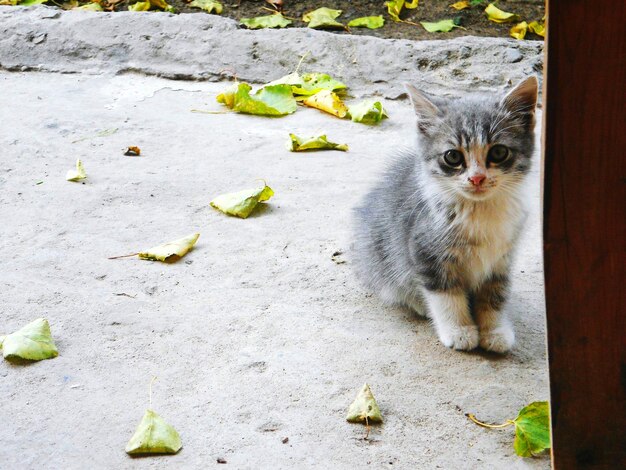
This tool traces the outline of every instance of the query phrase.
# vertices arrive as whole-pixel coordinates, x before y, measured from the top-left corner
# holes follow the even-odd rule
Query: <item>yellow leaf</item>
[[[323,90],[302,101],[307,106],[322,110],[343,119],[348,114],[348,108],[341,100],[337,94],[328,90]]]
[[[510,36],[514,38],[519,40],[523,40],[525,36],[528,29],[528,25],[524,20],[523,22],[519,23],[511,28],[510,32]]]
[[[200,235],[198,232],[185,237],[149,249],[143,252],[138,253],[139,258],[144,259],[157,261],[172,262],[182,258],[185,254],[191,250]]]
[[[347,421],[354,423],[362,422],[367,424],[372,423],[378,423],[382,422],[382,416],[380,410],[368,384],[366,383],[361,389],[353,403],[350,406],[346,417]]]
[[[484,10],[489,20],[498,23],[504,23],[518,21],[519,19],[518,15],[500,10],[492,4],[489,4]]]
[[[274,195],[274,191],[270,187],[265,184],[263,188],[253,189],[249,189],[233,193],[229,193],[218,196],[210,202],[211,206],[227,214],[246,219],[250,215],[260,202],[268,200]]]
[[[401,13],[403,8],[412,9],[417,8],[418,4],[418,0],[407,1],[405,0],[390,0],[385,3],[388,13],[394,21],[399,22],[403,22],[403,20],[399,17]]]
[[[528,24],[528,29],[529,31],[538,35],[545,38],[545,25],[540,23],[537,21],[533,21]]]
[[[450,7],[455,9],[458,10],[463,10],[471,7],[469,1],[465,0],[462,1],[459,1],[453,4],[449,5]]]
[[[305,138],[299,137],[294,134],[289,134],[290,138],[287,144],[287,148],[289,151],[296,152],[318,150],[335,150],[348,151],[348,144],[339,144],[328,141],[327,136],[323,135]]]
[[[58,351],[52,338],[49,324],[47,320],[43,318],[39,318],[13,333],[5,336],[0,337],[0,347],[3,351],[4,359],[12,360],[17,358],[36,361],[53,358],[58,355]]]
[[[130,455],[165,454],[175,454],[181,449],[182,443],[179,435],[175,428],[166,422],[156,413],[148,408],[134,434],[126,445],[125,451]]]
[[[77,158],[76,165],[76,170],[69,170],[66,175],[66,180],[69,181],[76,182],[86,178],[87,176],[83,165],[81,160]]]

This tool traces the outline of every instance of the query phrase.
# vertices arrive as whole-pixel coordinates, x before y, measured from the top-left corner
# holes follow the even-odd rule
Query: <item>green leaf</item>
[[[534,402],[521,409],[517,417],[513,422],[515,423],[515,435],[514,448],[518,456],[527,457],[534,456],[551,447],[550,434],[550,427],[549,404],[546,400],[541,402]]]
[[[79,159],[77,159],[76,164],[76,170],[68,170],[66,177],[66,181],[76,182],[86,178],[87,177],[82,161]]]
[[[157,246],[151,248],[145,251],[138,253],[139,258],[156,261],[173,262],[181,258],[192,249],[200,235],[198,232],[185,237]]]
[[[491,2],[484,10],[489,20],[498,23],[514,22],[519,20],[519,16],[515,14],[503,11],[499,9]]]
[[[425,21],[420,22],[423,27],[429,32],[447,32],[451,31],[454,27],[460,27],[451,19],[446,19],[436,22],[423,22]]]
[[[346,417],[347,421],[354,423],[378,423],[382,422],[382,416],[380,410],[367,382],[361,389],[353,403],[350,406]]]
[[[342,101],[337,94],[328,90],[322,90],[303,100],[303,104],[326,112],[336,116],[343,119],[348,113],[348,108]]]
[[[19,1],[17,4],[21,6],[30,6],[43,4],[47,2],[49,0],[21,0],[23,1]]]
[[[1,345],[4,358],[9,360],[18,358],[35,361],[53,358],[57,356],[58,352],[51,335],[49,323],[46,319],[40,318],[25,326],[16,332],[3,337]]]
[[[92,2],[72,9],[74,10],[95,11],[99,11],[99,12],[103,11],[103,9],[99,3],[95,2]]]
[[[128,7],[128,11],[139,11],[160,10],[170,12],[175,12],[175,8],[170,5],[163,0],[147,0],[142,2],[138,2]]]
[[[125,449],[126,452],[131,455],[152,454],[175,454],[181,449],[182,443],[179,435],[175,428],[167,423],[156,413],[148,408],[134,434],[128,442]]]
[[[362,102],[349,106],[349,113],[352,121],[367,124],[376,124],[388,117],[388,116],[381,102],[374,100],[364,100]]]
[[[417,8],[418,4],[418,0],[413,0],[408,2],[405,0],[390,0],[385,3],[388,12],[392,19],[397,22],[402,22],[403,20],[399,18],[403,8],[412,9]]]
[[[319,29],[320,28],[344,28],[344,25],[334,20],[342,14],[342,10],[337,10],[323,7],[312,11],[303,15],[303,21],[307,23],[309,28]]]
[[[295,112],[298,107],[292,93],[291,86],[282,84],[276,85],[268,85],[262,88],[253,95],[250,95],[251,86],[246,83],[239,83],[230,87],[223,93],[217,96],[217,101],[240,113],[271,116],[283,116]]]
[[[211,0],[193,0],[189,5],[190,7],[197,8],[201,9],[209,13],[221,14],[223,10],[223,6],[219,1]]]
[[[274,191],[265,184],[263,188],[249,189],[233,193],[229,193],[218,196],[210,202],[211,206],[227,214],[246,219],[250,215],[260,202],[267,201],[274,195]]]
[[[321,135],[314,137],[303,138],[299,137],[294,134],[289,134],[290,139],[287,145],[288,150],[295,152],[318,150],[335,150],[348,151],[348,144],[339,144],[328,141],[326,135]]]
[[[291,85],[293,95],[309,96],[323,90],[342,92],[348,87],[343,83],[334,79],[327,74],[321,73],[308,73],[301,75],[295,72],[268,83],[266,86],[280,85],[282,84]]]
[[[240,23],[244,25],[249,29],[274,28],[283,28],[291,24],[292,22],[279,13],[269,15],[251,18],[241,18]]]
[[[350,27],[365,27],[371,29],[376,29],[380,28],[384,26],[384,19],[382,15],[374,16],[362,17],[354,19],[349,22],[347,26]]]

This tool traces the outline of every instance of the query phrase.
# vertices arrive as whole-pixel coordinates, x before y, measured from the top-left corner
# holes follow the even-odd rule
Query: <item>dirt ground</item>
[[[500,357],[479,352],[460,353],[442,347],[429,323],[402,309],[385,307],[358,285],[351,269],[349,212],[382,170],[392,149],[406,144],[412,125],[412,111],[405,101],[387,102],[390,118],[378,127],[368,127],[305,108],[280,120],[241,115],[192,113],[192,109],[221,111],[214,98],[227,84],[173,81],[136,75],[108,76],[0,72],[0,120],[13,123],[0,133],[0,172],[2,333],[14,331],[36,317],[48,317],[60,353],[57,358],[24,366],[0,360],[0,468],[50,469],[225,468],[248,469],[389,468],[412,469],[548,469],[549,457],[522,460],[513,453],[513,430],[486,430],[466,420],[467,411],[493,423],[514,417],[523,404],[548,398],[539,215],[539,161],[529,178],[528,198],[531,214],[513,273],[513,295],[508,306],[515,320],[518,342],[510,354]],[[177,456],[130,459],[123,449],[148,405],[148,384],[154,375],[153,408],[180,432],[184,447]],[[245,221],[219,213],[207,204],[217,194],[253,186],[258,178],[264,178],[277,194],[260,212]],[[171,265],[134,259],[108,260],[197,231],[202,234],[194,250],[179,262]],[[386,420],[364,441],[365,427],[345,422],[345,411],[363,382],[370,383]],[[289,131],[299,134],[326,132],[332,140],[348,143],[351,151],[292,155],[283,147]],[[85,184],[66,182],[64,173],[81,157],[89,174]],[[142,148],[142,157],[125,157],[122,150],[131,144]]]

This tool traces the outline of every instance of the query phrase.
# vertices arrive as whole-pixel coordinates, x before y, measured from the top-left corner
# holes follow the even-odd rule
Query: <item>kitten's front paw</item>
[[[473,325],[467,326],[458,326],[448,327],[443,331],[439,332],[440,341],[446,346],[458,350],[463,350],[468,351],[476,348],[479,343],[479,335],[477,326]]]
[[[513,345],[515,340],[515,335],[513,329],[510,325],[503,325],[491,330],[481,331],[480,336],[480,347],[486,350],[498,353],[505,353],[509,351]]]

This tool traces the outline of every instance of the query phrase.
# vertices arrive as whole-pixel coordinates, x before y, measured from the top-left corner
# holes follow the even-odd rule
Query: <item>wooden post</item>
[[[553,465],[557,470],[626,468],[626,309],[625,305],[626,277],[626,0],[549,0],[548,13],[547,66],[544,93],[544,249],[553,450]]]

